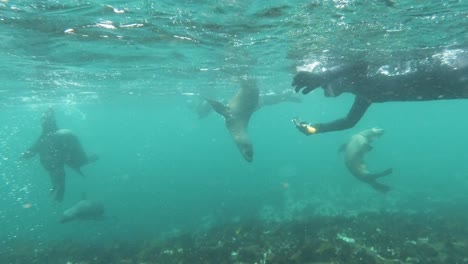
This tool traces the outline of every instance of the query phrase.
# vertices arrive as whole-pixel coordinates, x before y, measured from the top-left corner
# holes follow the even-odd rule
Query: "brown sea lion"
[[[380,192],[386,192],[390,190],[389,186],[379,183],[376,180],[381,177],[388,175],[393,172],[391,168],[390,168],[379,173],[371,173],[366,169],[366,165],[364,163],[364,155],[368,152],[372,150],[372,146],[370,144],[377,138],[384,134],[384,130],[379,128],[372,128],[362,131],[359,133],[352,136],[348,143],[343,145],[340,150],[344,152],[344,157],[346,166],[351,173],[353,175],[358,179],[368,184],[376,190]]]
[[[257,108],[259,101],[259,90],[254,80],[242,80],[241,87],[235,96],[231,99],[227,105],[225,105],[220,102],[208,99],[207,100],[214,110],[225,118],[225,124],[232,138],[246,161],[251,162],[253,159],[253,148],[247,130],[250,118]]]

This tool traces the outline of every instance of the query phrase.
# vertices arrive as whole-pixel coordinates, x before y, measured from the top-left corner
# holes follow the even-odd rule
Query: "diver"
[[[294,78],[292,84],[298,93],[303,88],[302,93],[306,94],[319,87],[323,89],[326,97],[336,97],[343,93],[351,93],[355,95],[354,103],[346,116],[331,122],[311,124],[294,117],[292,121],[299,131],[307,135],[348,129],[357,124],[372,103],[377,103],[397,101],[421,101],[455,99],[468,99],[468,50],[457,49],[436,54],[428,58],[418,61],[403,62],[396,67],[384,66],[374,68],[366,62],[345,63],[328,69],[324,69],[318,72],[310,72],[300,71]]]

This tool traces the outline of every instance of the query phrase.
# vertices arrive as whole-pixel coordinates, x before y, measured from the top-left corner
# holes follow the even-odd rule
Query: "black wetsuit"
[[[439,59],[427,60],[411,66],[402,67],[395,73],[387,72],[384,67],[372,69],[370,65],[360,62],[333,68],[327,71],[318,73],[300,72],[296,75],[292,84],[297,92],[305,87],[303,93],[307,93],[320,86],[324,89],[328,96],[335,96],[347,91],[356,95],[354,102],[346,117],[328,123],[310,124],[319,133],[342,130],[353,127],[362,117],[372,103],[396,101],[423,101],[449,99],[459,99],[468,98],[468,52],[464,52],[455,62],[447,63]]]

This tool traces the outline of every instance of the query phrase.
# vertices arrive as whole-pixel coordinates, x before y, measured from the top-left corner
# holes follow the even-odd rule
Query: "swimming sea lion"
[[[390,187],[386,185],[377,182],[376,179],[387,175],[393,172],[391,168],[379,173],[371,173],[367,170],[363,160],[366,153],[372,150],[372,146],[370,144],[377,138],[384,134],[384,130],[379,128],[372,128],[360,132],[360,133],[353,135],[348,143],[343,145],[340,150],[344,151],[344,157],[346,166],[351,173],[358,179],[368,184],[376,190],[382,192],[386,192],[390,190]]]
[[[52,193],[55,193],[55,199],[58,201],[62,201],[64,196],[65,188],[65,170],[64,166],[67,165],[82,175],[80,168],[81,167],[97,160],[97,156],[87,156],[84,151],[76,135],[71,131],[67,129],[58,129],[52,108],[49,108],[43,116],[42,125],[42,133],[34,145],[22,154],[20,158],[27,159],[31,158],[38,154],[42,165],[48,172],[52,183]]]
[[[77,220],[100,220],[104,219],[104,206],[100,203],[94,201],[83,199],[73,206],[65,211],[64,212],[60,221],[60,223],[64,223]]]
[[[254,80],[242,80],[241,87],[237,94],[233,97],[227,105],[225,105],[220,102],[208,99],[207,100],[214,110],[225,118],[225,124],[235,143],[246,161],[251,162],[253,159],[253,147],[247,132],[247,129],[250,118],[257,108],[259,101],[259,90]]]
[[[294,93],[290,91],[279,93],[272,93],[260,94],[258,104],[256,110],[258,110],[264,106],[269,106],[274,105],[285,102],[300,103],[301,99],[294,94]],[[193,107],[193,109],[197,114],[200,119],[207,117],[213,110],[213,108],[205,98],[199,98]]]

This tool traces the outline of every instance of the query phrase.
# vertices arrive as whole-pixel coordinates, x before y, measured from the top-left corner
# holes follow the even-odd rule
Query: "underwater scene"
[[[257,264],[290,263],[321,264],[356,263],[383,264],[468,263],[468,27],[468,0],[270,0],[176,0],[170,1],[0,0],[0,264],[124,264],[207,263]]]

